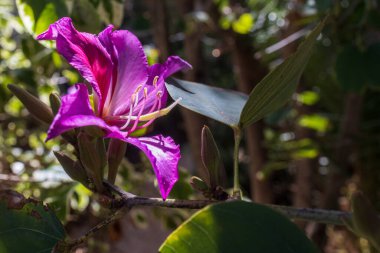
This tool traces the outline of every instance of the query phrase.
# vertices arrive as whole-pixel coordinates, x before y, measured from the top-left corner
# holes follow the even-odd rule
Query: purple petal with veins
[[[113,31],[113,25],[109,26],[98,35],[79,32],[75,29],[70,18],[63,18],[50,25],[48,30],[36,38],[42,40],[55,40],[57,44],[57,50],[91,85],[94,91],[94,109],[90,104],[88,91],[86,85],[78,84],[72,92],[62,97],[62,105],[49,130],[47,139],[51,139],[71,129],[86,126],[97,126],[105,131],[105,138],[117,138],[134,145],[143,151],[150,160],[157,179],[162,196],[165,200],[178,178],[177,166],[180,156],[179,148],[170,137],[156,136],[135,138],[130,135],[137,130],[147,127],[157,118],[166,115],[178,101],[166,108],[167,95],[168,96],[164,81],[170,75],[180,70],[192,68],[189,64],[177,56],[170,56],[164,64],[157,64],[149,66],[141,44],[137,37],[130,32],[125,30]]]

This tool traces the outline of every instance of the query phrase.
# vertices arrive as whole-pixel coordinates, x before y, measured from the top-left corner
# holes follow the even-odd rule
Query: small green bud
[[[78,144],[80,156],[80,160],[86,171],[88,176],[92,180],[95,185],[97,191],[102,193],[103,189],[103,176],[104,170],[107,165],[107,160],[104,142],[102,138],[95,138],[90,136],[84,132],[80,132],[78,135]]]
[[[88,187],[88,181],[89,183],[85,169],[81,166],[79,162],[74,160],[71,158],[66,154],[64,152],[54,151],[54,154],[65,171],[72,179],[81,183],[87,187]]]
[[[192,187],[192,188],[201,192],[205,192],[209,191],[209,188],[207,184],[201,179],[198,177],[194,176],[190,178],[190,184]]]
[[[8,87],[11,91],[23,104],[29,112],[32,115],[39,120],[48,124],[50,124],[53,120],[54,116],[51,109],[50,110],[49,106],[44,103],[27,91],[26,90],[15,85],[9,84]]]
[[[221,162],[220,153],[212,134],[210,130],[207,126],[204,126],[202,130],[201,139],[201,156],[202,162],[206,170],[208,177],[208,183],[209,187],[213,189],[220,184],[220,176]]]
[[[107,149],[108,165],[108,180],[110,183],[114,183],[116,178],[118,169],[126,151],[127,145],[126,143],[120,140],[116,139],[111,139],[109,143],[108,150]]]
[[[49,96],[50,105],[52,110],[55,116],[57,114],[61,105],[61,101],[60,96],[56,93],[51,93]]]

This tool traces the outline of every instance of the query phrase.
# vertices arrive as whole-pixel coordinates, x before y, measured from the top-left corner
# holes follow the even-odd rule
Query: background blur
[[[193,66],[192,70],[176,77],[248,93],[269,71],[293,53],[302,39],[328,12],[333,18],[319,38],[312,58],[291,101],[280,110],[255,124],[246,131],[240,151],[241,181],[244,195],[257,202],[309,207],[349,210],[349,195],[359,188],[380,208],[380,95],[380,5],[376,0],[288,0],[269,1],[263,0],[179,0],[146,1],[128,0],[0,0],[0,189],[11,187],[27,196],[38,198],[49,204],[58,214],[70,235],[77,237],[99,221],[107,214],[88,190],[68,178],[53,156],[52,151],[61,148],[71,149],[58,139],[44,143],[47,127],[30,116],[17,99],[11,95],[5,86],[11,83],[23,86],[47,103],[49,93],[54,91],[64,94],[69,86],[83,79],[54,50],[51,44],[42,45],[33,38],[45,30],[49,24],[63,16],[71,16],[78,31],[98,33],[110,22],[118,29],[128,29],[135,33],[142,42],[151,64],[164,61],[169,55],[179,55]],[[179,107],[170,115],[159,119],[149,131],[170,135],[182,146],[181,177],[170,197],[186,199],[203,197],[189,186],[189,176],[203,174],[200,158],[200,131],[204,124],[209,126],[221,149],[225,172],[224,188],[232,187],[232,165],[233,133],[228,127]],[[153,208],[136,208],[127,214],[123,219],[98,234],[86,247],[76,252],[155,252],[168,234],[190,215],[190,211]],[[296,222],[323,252],[370,252],[367,241],[358,239],[344,228],[305,222]],[[145,196],[159,196],[149,162],[138,151],[129,146],[116,183],[126,190]]]

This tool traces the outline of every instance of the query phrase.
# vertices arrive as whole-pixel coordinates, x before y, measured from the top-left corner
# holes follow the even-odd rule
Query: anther
[[[155,76],[153,82],[153,86],[156,87],[157,87],[157,83],[159,78],[159,76]]]
[[[144,87],[144,91],[143,89],[144,93],[144,98],[147,98],[148,92],[147,87]]]

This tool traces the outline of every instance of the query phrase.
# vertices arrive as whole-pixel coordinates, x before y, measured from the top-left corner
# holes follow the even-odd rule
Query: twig
[[[114,185],[104,180],[104,185],[110,190],[121,197],[112,201],[111,207],[116,210],[112,215],[94,227],[81,237],[71,241],[66,241],[66,247],[73,249],[86,241],[91,236],[104,227],[118,219],[127,211],[136,206],[149,206],[156,207],[177,208],[200,209],[211,204],[220,203],[225,201],[207,200],[186,200],[168,199],[140,197],[125,191]],[[306,208],[298,208],[286,206],[262,204],[281,213],[291,219],[298,219],[330,224],[337,225],[344,225],[343,220],[349,219],[353,216],[351,212]],[[236,201],[234,200],[226,200],[229,201]]]
[[[222,202],[224,201],[206,200],[188,200],[166,199],[165,201],[160,198],[150,198],[140,197],[124,191],[116,186],[104,181],[105,186],[114,192],[116,192],[121,198],[115,201],[113,205],[116,208],[126,207],[131,208],[137,206],[151,206],[171,208],[177,208],[200,209],[208,205]],[[338,225],[344,225],[342,219],[350,219],[353,213],[348,212],[332,210],[305,208],[298,208],[287,206],[263,204],[263,205],[271,208],[281,213],[291,219],[297,219],[313,221],[323,223]]]

